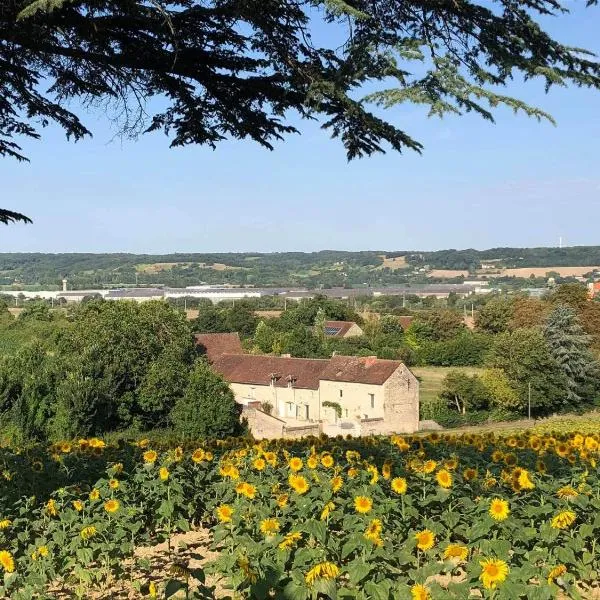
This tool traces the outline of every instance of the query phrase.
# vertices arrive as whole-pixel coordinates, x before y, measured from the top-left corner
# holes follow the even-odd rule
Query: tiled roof
[[[374,357],[334,356],[330,360],[327,366],[321,374],[321,379],[331,381],[347,382],[380,385],[384,383],[393,374],[396,369],[403,364],[399,361],[378,359]]]
[[[329,337],[342,337],[349,331],[352,326],[356,325],[356,323],[348,321],[325,321],[324,325],[325,329],[325,334]]]
[[[109,291],[106,298],[123,298],[164,297],[164,289],[142,288],[130,288],[126,289],[114,289]]]
[[[209,361],[213,362],[223,354],[242,354],[243,350],[238,333],[200,333],[194,335],[196,343],[200,350],[206,354]]]
[[[401,315],[403,316],[398,316],[397,318],[403,330],[406,330],[411,324],[414,318],[413,316],[405,315]]]
[[[293,387],[317,390],[322,371],[329,365],[329,359],[313,359],[291,358],[259,355],[225,354],[214,360],[213,368],[223,376],[225,380],[230,382],[261,385],[271,385],[272,378],[276,387],[287,387],[289,381],[293,381]]]

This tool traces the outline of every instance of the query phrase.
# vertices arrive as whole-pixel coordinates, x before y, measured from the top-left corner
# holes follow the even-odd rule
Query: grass
[[[453,370],[460,370],[465,372],[470,375],[480,373],[483,369],[475,367],[415,367],[411,369],[420,382],[420,401],[421,403],[433,400],[438,396],[442,388],[442,382],[447,373]]]

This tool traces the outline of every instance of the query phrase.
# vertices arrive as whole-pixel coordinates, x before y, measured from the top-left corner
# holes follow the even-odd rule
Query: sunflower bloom
[[[117,511],[118,510],[120,506],[120,502],[118,500],[114,499],[109,499],[111,500],[106,501],[104,505],[104,507],[105,511],[109,513],[113,513]]]
[[[432,460],[428,460],[423,464],[422,469],[423,472],[428,474],[433,472],[435,469],[437,465],[436,461]]]
[[[12,573],[15,569],[15,565],[14,560],[12,556],[9,552],[4,550],[0,550],[0,564],[6,573]]]
[[[551,526],[556,529],[565,529],[571,526],[576,519],[576,514],[572,511],[562,511],[552,519]]]
[[[216,509],[216,514],[219,521],[223,523],[231,522],[233,513],[234,513],[234,509],[229,505],[225,504],[220,506]]]
[[[405,478],[397,477],[391,480],[391,487],[394,492],[401,495],[405,494],[407,490],[407,482]]]
[[[297,457],[292,457],[289,462],[288,465],[291,471],[296,472],[300,471],[303,467],[303,463],[301,459]]]
[[[457,544],[449,544],[444,551],[443,558],[446,560],[453,560],[458,562],[462,562],[466,560],[468,556],[468,548],[464,546]]]
[[[159,476],[160,480],[164,481],[168,480],[170,474],[169,469],[163,466],[159,470]]]
[[[553,568],[549,572],[547,580],[548,584],[553,584],[554,580],[561,576],[567,572],[567,568],[564,564],[560,564]]]
[[[2,519],[4,520],[0,520],[0,530],[4,530],[10,527],[12,523],[13,522],[8,519]]]
[[[336,493],[341,489],[343,484],[343,480],[341,476],[335,476],[331,481],[331,487],[333,492]]]
[[[334,463],[334,461],[333,457],[329,454],[326,454],[321,457],[321,463],[325,468],[329,468],[333,467]]]
[[[250,499],[254,499],[256,494],[256,488],[254,485],[244,482],[240,482],[236,487],[236,493],[245,496]]]
[[[296,545],[298,541],[302,540],[302,533],[298,532],[291,532],[286,534],[283,541],[277,547],[282,550],[289,549]]]
[[[430,600],[431,596],[428,588],[424,585],[420,584],[417,584],[411,587],[411,594],[412,600]]]
[[[445,469],[442,469],[436,473],[436,479],[438,483],[442,488],[447,489],[452,486],[452,476],[449,471]]]
[[[109,488],[114,490],[119,488],[120,484],[120,482],[116,479],[113,479],[109,480]]]
[[[371,510],[373,505],[372,501],[369,497],[363,496],[357,496],[354,500],[354,507],[357,513],[367,513]]]
[[[83,510],[84,506],[83,502],[79,500],[76,500],[72,502],[72,504],[76,511],[80,512]]]
[[[280,529],[280,525],[278,520],[274,518],[269,518],[261,521],[260,526],[260,531],[267,537],[275,535]]]
[[[100,497],[100,491],[97,489],[93,489],[89,494],[89,499],[93,501],[98,500]]]
[[[335,509],[335,504],[332,502],[328,502],[323,509],[320,516],[320,520],[322,521],[327,519],[331,511]]]
[[[157,452],[153,450],[149,450],[143,453],[143,461],[149,464],[152,464],[157,460],[158,456]]]
[[[333,563],[329,562],[324,562],[316,565],[316,566],[309,570],[305,577],[306,583],[311,587],[317,579],[336,579],[340,573],[339,567]]]
[[[482,568],[482,572],[479,578],[482,582],[485,589],[494,589],[505,580],[509,572],[509,567],[505,561],[498,559],[486,559],[479,562]]]
[[[191,457],[192,461],[197,464],[203,461],[205,457],[205,454],[203,449],[197,448],[193,453]]]
[[[490,504],[489,510],[489,514],[494,520],[498,521],[502,521],[507,519],[510,513],[509,505],[507,501],[499,498],[494,498]]]
[[[556,494],[558,498],[563,499],[568,499],[577,497],[580,494],[573,487],[569,486],[565,486],[557,490]]]
[[[309,489],[310,486],[304,477],[300,475],[289,475],[289,484],[295,492],[301,495],[306,493]]]
[[[266,465],[266,461],[262,458],[255,458],[253,462],[253,467],[258,471],[262,471],[265,469]]]
[[[96,527],[92,526],[88,526],[86,527],[85,527],[81,530],[80,535],[82,539],[87,540],[93,537],[97,532],[97,531]]]
[[[430,529],[426,529],[422,531],[415,534],[415,538],[417,542],[417,548],[423,551],[427,551],[431,549],[435,544],[435,535]]]
[[[319,463],[317,456],[313,455],[311,455],[307,460],[307,465],[309,469],[313,470],[317,468]]]

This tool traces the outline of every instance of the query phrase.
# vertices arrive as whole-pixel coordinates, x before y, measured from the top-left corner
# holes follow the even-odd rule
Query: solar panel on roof
[[[326,335],[337,335],[341,330],[341,328],[339,327],[325,327],[324,330]]]

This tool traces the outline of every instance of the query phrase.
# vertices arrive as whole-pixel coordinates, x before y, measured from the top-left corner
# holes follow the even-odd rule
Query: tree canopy
[[[39,127],[55,122],[74,140],[92,134],[73,107],[100,106],[114,116],[125,136],[163,129],[173,145],[204,144],[212,147],[226,138],[249,138],[271,150],[275,141],[298,130],[290,115],[320,119],[323,128],[342,141],[349,159],[383,151],[387,147],[420,151],[422,144],[369,108],[369,103],[387,107],[406,102],[428,106],[430,116],[473,112],[493,121],[493,107],[504,105],[540,119],[552,117],[518,99],[498,93],[498,88],[517,76],[543,79],[547,89],[554,85],[600,86],[600,66],[591,53],[562,44],[542,29],[539,17],[568,13],[567,3],[554,0],[437,1],[409,0],[167,0],[118,2],[114,0],[26,0],[2,3],[0,21],[0,154],[25,160],[20,138],[40,138]],[[311,34],[324,24],[329,45],[321,46]],[[365,84],[379,84],[393,86],[364,96]],[[24,220],[21,214],[3,210],[1,221]]]

